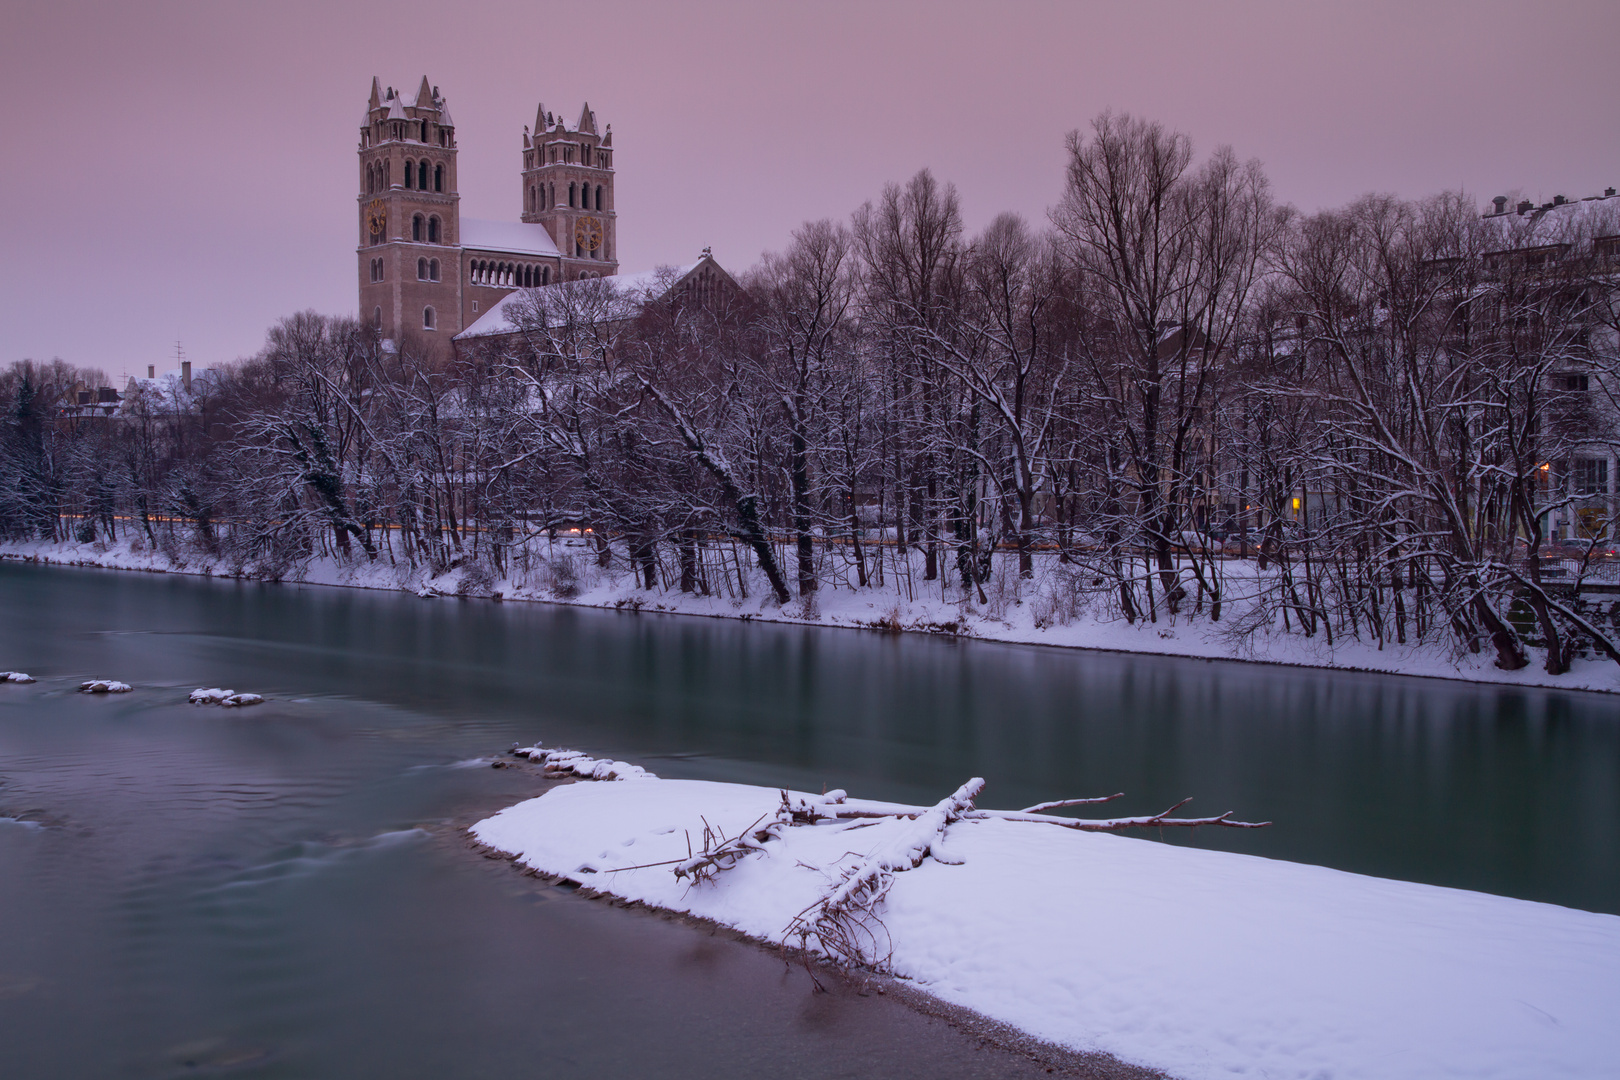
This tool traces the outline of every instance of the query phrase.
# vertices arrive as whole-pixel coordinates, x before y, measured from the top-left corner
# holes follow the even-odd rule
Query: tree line
[[[279,578],[317,555],[505,576],[541,557],[536,543],[573,529],[593,540],[597,562],[634,574],[641,587],[704,593],[762,588],[780,605],[847,588],[988,604],[987,588],[1026,588],[1044,620],[1203,618],[1241,636],[1260,629],[1395,644],[1442,640],[1513,670],[1532,662],[1533,647],[1556,674],[1587,648],[1619,661],[1613,611],[1582,597],[1580,582],[1607,571],[1613,519],[1617,311],[1610,203],[1483,215],[1459,192],[1411,202],[1379,194],[1311,215],[1276,203],[1261,165],[1222,149],[1199,161],[1188,138],[1145,120],[1107,113],[1068,137],[1064,194],[1039,227],[1008,213],[968,236],[956,191],[925,170],[839,221],[808,222],[729,290],[695,300],[662,284],[631,298],[610,278],[526,291],[507,304],[512,333],[473,342],[446,359],[412,341],[385,342],[360,321],[302,312],[271,328],[263,351],[179,390],[138,393],[112,419],[60,414],[67,387],[100,374],[23,361],[0,375],[5,408],[0,530],[8,539],[118,539],[219,556],[241,572]]]

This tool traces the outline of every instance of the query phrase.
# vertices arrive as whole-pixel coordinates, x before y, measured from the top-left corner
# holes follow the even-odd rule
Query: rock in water
[[[187,700],[193,704],[217,705],[222,703],[228,698],[234,695],[235,691],[230,689],[212,688],[204,689],[200,688],[192,691]]]
[[[30,675],[25,673],[13,671],[0,672],[0,682],[21,683],[33,683],[37,680]]]
[[[224,699],[219,703],[225,707],[235,707],[255,705],[261,703],[265,700],[261,695],[249,693],[232,694]]]
[[[102,680],[88,680],[81,684],[80,692],[97,694],[104,693],[124,693],[129,692],[134,688],[129,684],[115,680],[100,679]]]

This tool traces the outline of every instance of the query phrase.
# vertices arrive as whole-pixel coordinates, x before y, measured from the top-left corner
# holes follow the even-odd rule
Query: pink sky
[[[1006,209],[1040,222],[1062,187],[1063,136],[1107,107],[1146,115],[1190,134],[1201,153],[1223,143],[1264,162],[1279,199],[1313,211],[1376,189],[1414,197],[1461,186],[1480,200],[1519,189],[1532,199],[1591,194],[1620,183],[1620,67],[1612,60],[1620,9],[1612,0],[1557,3],[939,3],[620,3],[604,0],[551,3],[11,3],[0,42],[8,147],[0,187],[9,220],[0,268],[0,362],[57,356],[120,376],[170,364],[177,338],[200,367],[254,353],[274,319],[302,308],[352,314],[355,301],[355,144],[371,76],[413,92],[424,74],[446,94],[457,125],[463,214],[517,219],[521,132],[539,101],[575,120],[584,99],[615,132],[621,270],[689,261],[705,246],[740,273],[807,219],[843,216],[924,166],[959,187],[970,232]]]

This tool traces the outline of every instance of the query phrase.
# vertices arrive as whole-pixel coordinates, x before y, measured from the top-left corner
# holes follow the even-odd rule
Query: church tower
[[[576,127],[569,130],[560,115],[554,116],[539,105],[533,134],[524,129],[523,222],[543,225],[561,253],[564,280],[615,275],[618,270],[612,134],[611,126],[599,131],[595,115],[586,102]]]
[[[358,258],[361,318],[371,320],[384,338],[423,343],[432,354],[448,352],[450,338],[461,329],[459,244],[461,235],[454,126],[444,99],[425,77],[411,105],[391,86],[384,91],[374,76],[359,143]]]

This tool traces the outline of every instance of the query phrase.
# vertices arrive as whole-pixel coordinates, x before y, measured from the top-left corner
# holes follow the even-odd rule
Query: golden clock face
[[[587,251],[595,251],[601,246],[603,237],[602,226],[598,219],[591,217],[580,218],[576,225],[575,236],[576,243],[583,249]]]
[[[383,233],[387,223],[387,212],[386,207],[381,199],[373,199],[367,207],[367,219],[371,233],[375,235]]]

